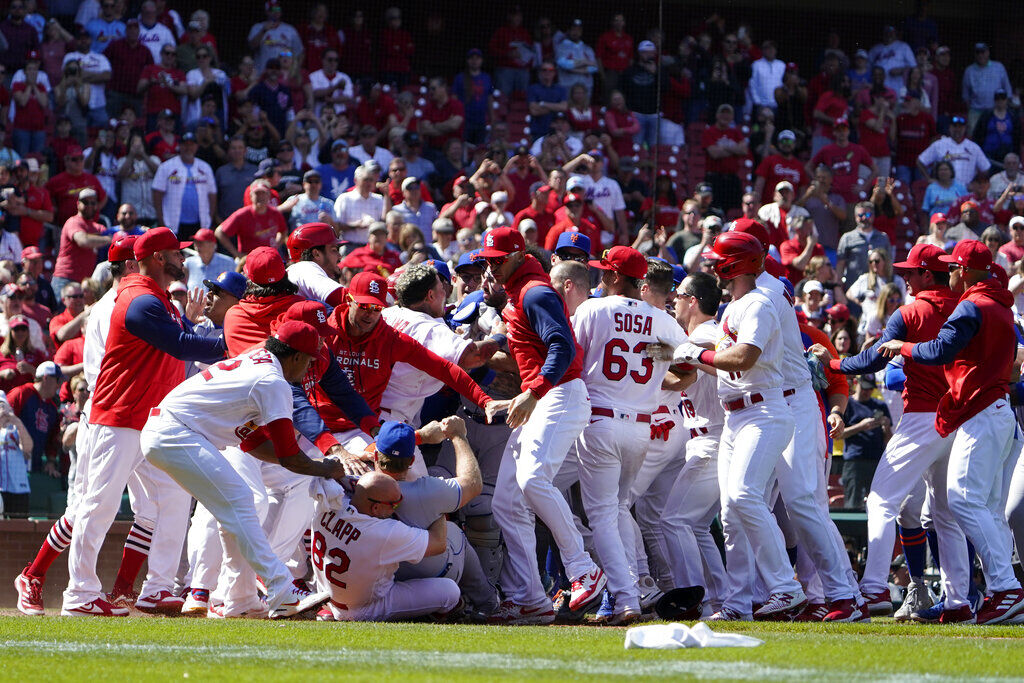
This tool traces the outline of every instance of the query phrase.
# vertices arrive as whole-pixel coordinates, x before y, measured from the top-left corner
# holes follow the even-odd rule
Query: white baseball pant
[[[189,586],[196,589],[213,590],[217,588],[218,578],[222,563],[223,549],[220,540],[218,523],[208,509],[201,502],[197,504],[192,516],[187,538],[188,558],[191,576]]]
[[[253,501],[252,489],[219,451],[205,437],[190,430],[168,414],[150,418],[142,433],[142,448],[148,460],[167,473],[210,511],[219,523],[225,556],[224,567],[236,564],[240,555],[263,580],[268,592],[268,608],[272,611],[288,600],[292,578],[283,562],[275,556],[259,521]],[[250,602],[251,594],[244,598]]]
[[[726,541],[726,559],[729,569],[729,593],[724,600],[724,607],[749,615],[752,609],[754,576],[759,572],[769,593],[801,591],[801,586],[794,578],[782,535],[767,505],[767,497],[783,452],[792,437],[794,430],[793,416],[779,390],[761,391],[764,401],[733,411],[727,411],[720,445],[718,468],[722,507],[721,517]]]
[[[952,436],[953,442],[950,453],[947,480],[948,504],[957,522],[974,545],[983,565],[987,592],[1021,589],[1011,567],[1012,539],[1005,517],[1007,492],[1014,465],[1011,458],[1016,422],[1006,397],[997,400],[963,423]],[[944,566],[947,560],[944,553],[942,560]]]
[[[386,621],[407,619],[452,610],[458,603],[461,594],[458,585],[449,578],[422,578],[394,582],[383,598],[353,609],[342,609],[333,601],[327,603],[337,621]]]
[[[634,526],[630,513],[631,496],[630,491],[650,443],[650,422],[638,422],[634,413],[613,410],[616,417],[593,417],[582,433],[577,445],[582,500],[589,522],[598,556],[608,579],[608,590],[615,597],[617,610],[631,605],[635,610],[640,610]]]
[[[73,608],[103,597],[102,585],[96,573],[98,555],[106,534],[120,506],[122,494],[129,481],[133,481],[134,498],[141,511],[140,518],[154,524],[153,540],[148,560],[148,573],[142,589],[144,594],[152,594],[162,590],[172,590],[187,526],[190,507],[186,492],[164,473],[144,464],[140,444],[140,432],[133,429],[94,425],[89,436],[89,453],[80,465],[78,475],[84,479],[75,506],[72,540],[69,550],[69,583],[64,595],[64,609]],[[152,507],[142,505],[148,501]]]
[[[719,487],[718,454],[722,428],[715,426],[707,433],[690,439],[686,448],[686,462],[674,480],[662,522],[665,529],[665,538],[675,586],[682,587],[701,585],[706,589],[706,599],[717,605],[723,600],[726,592],[725,582],[728,577],[716,542],[709,531],[711,523],[720,510],[721,493]]]
[[[540,577],[537,563],[534,515],[539,516],[551,532],[559,549],[569,579],[579,578],[594,568],[594,563],[584,549],[583,540],[574,523],[568,503],[552,483],[571,447],[585,427],[590,416],[590,400],[584,383],[580,378],[552,388],[540,399],[526,424],[512,432],[504,453],[492,502],[492,511],[505,539],[508,555],[501,571],[501,584],[507,595],[518,604],[529,606],[548,601]]]
[[[445,553],[430,557],[425,557],[419,564],[402,563],[394,576],[397,581],[406,581],[410,579],[444,577],[455,581],[459,586],[461,591],[474,606],[484,609],[497,607],[496,592],[494,586],[488,581],[476,552],[459,526],[449,521],[447,525],[447,549]]]
[[[920,482],[924,482],[931,503],[931,515],[942,557],[941,572],[947,607],[954,609],[966,604],[970,577],[966,551],[966,537],[951,512],[947,498],[947,474],[952,437],[942,438],[934,427],[935,415],[931,412],[905,412],[888,443],[876,469],[866,503],[868,519],[868,552],[860,588],[864,594],[877,593],[887,589],[889,572],[896,536],[895,522],[904,507],[909,507],[906,521],[919,521],[924,497],[919,495]]]
[[[1024,437],[1019,427],[1015,433],[1011,456],[1016,460],[1008,489],[1006,513],[1007,522],[1015,539],[1015,544],[1018,550],[1018,557],[1024,550],[1024,458],[1020,458],[1021,450],[1024,445]]]
[[[839,535],[831,530],[835,525],[829,514],[823,473],[826,445],[826,438],[819,400],[809,382],[797,388],[786,400],[795,422],[794,434],[785,449],[776,469],[779,489],[800,544],[812,559],[820,577],[827,601],[854,598],[857,594],[856,584],[850,581],[850,562],[844,545],[837,541]]]

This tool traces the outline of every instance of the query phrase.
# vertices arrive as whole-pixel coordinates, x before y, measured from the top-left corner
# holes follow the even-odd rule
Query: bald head
[[[373,471],[361,476],[354,487],[352,499],[352,504],[360,513],[384,519],[390,517],[401,500],[402,495],[397,481],[381,472]]]
[[[581,263],[573,261],[563,261],[554,265],[550,273],[550,277],[553,287],[564,299],[570,315],[574,314],[577,307],[590,296],[589,284],[590,278],[588,267]]]

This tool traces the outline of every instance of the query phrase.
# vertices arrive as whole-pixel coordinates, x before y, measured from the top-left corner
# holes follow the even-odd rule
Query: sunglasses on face
[[[94,205],[98,204],[97,200],[89,199],[87,200],[79,200],[79,203],[89,206],[90,205]]]
[[[487,263],[489,268],[492,269],[499,268],[505,264],[508,259],[508,256],[501,256],[497,257],[486,257],[485,260]]]
[[[84,294],[82,293],[79,293],[75,294],[70,294],[64,295],[65,300],[66,299],[77,299],[84,298]]]
[[[883,262],[879,259],[870,259],[869,262],[871,264],[879,264]]]
[[[556,252],[562,260],[579,262],[582,263],[587,263],[588,259],[587,255],[575,254],[563,252]]]
[[[383,305],[375,304],[355,303],[356,307],[361,311],[370,312],[381,312],[384,307]]]
[[[394,510],[401,504],[403,498],[401,495],[397,501],[384,501],[371,498],[367,499],[372,503],[389,506]]]

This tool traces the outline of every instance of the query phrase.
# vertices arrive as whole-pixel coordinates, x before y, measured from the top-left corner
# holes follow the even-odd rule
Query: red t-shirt
[[[839,118],[847,114],[849,107],[847,100],[836,94],[831,91],[825,91],[818,100],[814,108],[815,111],[821,111],[826,115],[833,119]],[[817,122],[817,129],[815,133],[829,138],[833,138],[833,125],[821,122]]]
[[[1010,261],[1012,265],[1024,258],[1024,247],[1018,245],[1012,241],[1003,245],[999,248],[999,252],[1005,255]]]
[[[429,101],[423,109],[421,120],[433,123],[441,123],[455,116],[462,117],[463,123],[454,131],[437,136],[431,136],[423,135],[427,145],[436,149],[442,149],[449,139],[462,139],[465,117],[464,105],[454,97],[449,97],[447,102],[440,108],[434,101]]]
[[[0,380],[0,390],[6,392],[10,392],[15,388],[33,382],[34,378],[34,374],[24,374],[17,371],[17,365],[18,361],[15,355],[9,356],[0,356],[0,371],[9,370],[15,370],[16,374],[11,380]],[[37,366],[48,359],[48,355],[45,352],[34,350],[32,352],[25,354],[24,360],[32,366]]]
[[[23,246],[37,246],[44,229],[44,222],[30,218],[26,215],[20,218],[19,236]],[[40,187],[33,185],[29,185],[24,195],[25,204],[27,208],[32,210],[53,211],[53,204],[47,191]]]
[[[55,346],[59,348],[62,344],[57,337],[57,332],[66,324],[72,320],[75,316],[66,307],[63,311],[52,318],[49,323],[48,328],[51,339]],[[82,336],[82,330],[80,329],[78,334],[71,338],[65,341]]]
[[[46,182],[45,189],[50,195],[57,212],[55,222],[62,224],[77,213],[77,198],[80,191],[89,188],[96,190],[100,204],[106,198],[106,194],[97,178],[89,173],[85,173],[75,176],[63,171]]]
[[[917,158],[929,145],[936,133],[935,120],[929,113],[922,111],[916,115],[902,114],[897,117],[896,148],[896,164],[902,166],[915,167]]]
[[[270,192],[271,197],[267,204],[272,208],[276,208],[279,204],[279,193],[271,187]],[[251,206],[252,204],[251,192],[252,184],[251,184],[245,188],[243,196],[243,206]]]
[[[456,209],[454,213],[451,217],[455,225],[460,228],[472,227],[476,217],[476,212],[474,207],[475,201],[468,205]],[[448,209],[455,201],[446,204],[441,208],[441,213]]]
[[[88,221],[76,214],[66,221],[61,231],[58,254],[53,273],[53,277],[62,277],[76,282],[80,282],[91,275],[97,263],[96,249],[77,245],[73,239],[74,233],[83,232],[95,235],[101,235],[105,233],[105,228],[98,223]]]
[[[389,95],[381,93],[376,102],[372,102],[368,97],[360,98],[356,108],[357,117],[361,125],[372,125],[379,131],[383,129],[387,124],[389,116],[396,113],[397,111],[394,101]]]
[[[46,111],[36,98],[30,96],[25,106],[17,105],[13,125],[14,129],[33,131],[38,131],[46,129]],[[12,92],[18,93],[27,90],[27,83],[23,81],[13,85]],[[36,86],[42,92],[47,92],[46,87],[37,81]]]
[[[544,248],[549,251],[553,251],[556,247],[559,235],[564,232],[571,231],[583,232],[591,241],[591,254],[596,255],[601,253],[600,240],[601,242],[601,234],[599,229],[596,225],[585,218],[575,222],[566,218],[556,222],[547,233],[544,243]]]
[[[610,119],[617,129],[630,129],[636,121],[635,115],[629,111],[621,111],[609,108],[605,115],[606,120]],[[633,135],[626,135],[612,136],[612,145],[614,149],[619,156],[631,156],[634,152],[633,148],[634,140]]]
[[[712,158],[707,152],[707,148],[715,145],[724,139],[731,140],[738,143],[746,140],[743,134],[738,128],[732,127],[722,129],[715,125],[705,129],[701,136],[701,145],[707,156],[706,173],[733,174],[738,174],[740,170],[740,162],[743,157],[734,155],[729,155],[719,159]]]
[[[755,175],[765,179],[765,183],[760,201],[762,205],[774,202],[775,187],[779,182],[788,181],[794,186],[796,193],[809,182],[804,166],[797,158],[788,159],[781,155],[776,154],[764,158],[755,171]]]
[[[866,125],[867,122],[876,120],[878,118],[872,110],[868,109],[861,110],[858,126],[859,142],[868,152],[873,157],[886,157],[890,155],[889,138],[889,125],[884,126],[881,132],[874,130]]]
[[[142,69],[141,79],[147,79],[150,83],[145,95],[145,102],[144,113],[149,114],[156,113],[164,109],[169,109],[176,114],[181,114],[181,101],[180,96],[171,91],[166,84],[168,80],[181,83],[186,79],[183,72],[175,68],[169,69],[156,64],[150,64]]]
[[[322,68],[322,57],[324,52],[329,49],[335,49],[340,55],[342,46],[337,29],[326,22],[322,29],[318,29],[307,23],[298,27],[298,31],[304,47],[305,57],[305,69],[312,72]]]
[[[79,364],[83,361],[83,353],[85,338],[80,334],[77,336],[67,340],[59,347],[54,356],[54,361],[60,366],[67,366]]]
[[[393,180],[389,180],[388,189],[388,194],[393,206],[404,202],[404,196],[400,185],[397,185]],[[433,203],[433,198],[428,188],[421,183],[421,198],[423,202],[429,202]]]
[[[525,175],[520,175],[517,169],[506,174],[515,191],[514,196],[508,203],[505,209],[515,214],[530,205],[531,197],[530,189],[533,184],[542,180],[536,176],[533,171],[528,169]]]
[[[664,227],[672,229],[677,225],[681,211],[681,203],[671,203],[667,198],[661,197],[657,198],[656,207],[654,201],[649,197],[645,198],[641,206],[641,212],[645,217],[654,206],[655,214],[654,219],[657,227]]]
[[[849,143],[844,148],[836,144],[830,144],[821,149],[812,159],[812,167],[817,167],[820,163],[827,166],[833,171],[833,191],[840,195],[848,202],[856,202],[858,198],[853,195],[853,189],[859,179],[858,171],[860,165],[871,166],[873,162],[871,155],[861,146],[855,143]]]
[[[179,141],[177,136],[174,137],[172,142],[168,142],[158,130],[146,136],[145,141],[150,153],[165,161],[177,155],[178,153]]]
[[[792,238],[782,242],[779,248],[781,263],[787,268],[787,276],[792,283],[800,282],[804,277],[803,272],[790,266],[793,260],[803,252],[803,248],[800,244],[798,238]],[[814,246],[812,250],[812,256],[825,256],[824,249],[820,243]]]
[[[287,234],[287,224],[283,215],[275,209],[269,208],[264,214],[258,214],[251,206],[241,208],[232,213],[220,226],[226,235],[236,237],[238,250],[242,254],[248,254],[259,246],[275,247],[275,234]]]
[[[537,241],[540,245],[544,243],[547,234],[555,222],[555,218],[553,214],[546,211],[538,211],[531,206],[528,206],[515,214],[513,225],[517,230],[522,219],[529,218],[535,221],[538,230]]]
[[[630,66],[633,54],[633,38],[625,33],[618,35],[610,29],[600,36],[595,47],[595,55],[605,69],[616,71],[623,71]]]
[[[414,54],[415,45],[410,34],[402,28],[397,29],[385,28],[380,32],[380,70],[384,72],[411,73],[411,60]]]

